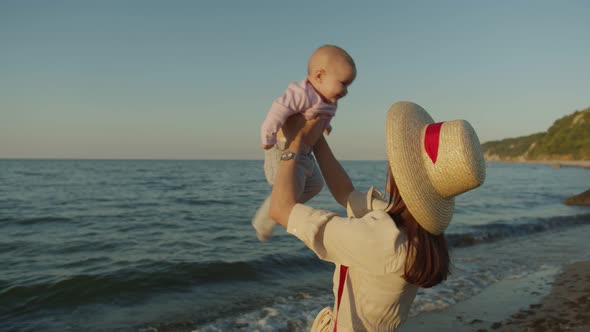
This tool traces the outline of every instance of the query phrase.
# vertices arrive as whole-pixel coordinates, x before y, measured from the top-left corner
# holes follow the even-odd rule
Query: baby
[[[265,151],[264,169],[266,178],[269,184],[273,185],[280,160],[296,158],[297,166],[297,173],[296,190],[299,204],[305,202],[313,197],[321,191],[323,184],[323,179],[314,158],[311,154],[313,147],[309,146],[304,147],[302,152],[297,157],[284,152],[287,142],[281,131],[282,126],[289,116],[300,113],[307,119],[312,119],[318,117],[324,119],[324,133],[329,134],[332,129],[330,122],[335,115],[338,100],[346,96],[348,87],[354,80],[356,76],[356,67],[354,61],[346,51],[339,47],[331,45],[326,45],[315,50],[308,62],[308,74],[304,81],[290,83],[283,95],[274,101],[261,127],[262,147]],[[262,241],[268,240],[276,223],[268,216],[270,197],[268,197],[259,209],[252,220],[252,224],[256,231],[258,239]]]

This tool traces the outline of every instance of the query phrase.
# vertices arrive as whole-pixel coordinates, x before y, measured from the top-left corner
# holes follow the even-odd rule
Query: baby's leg
[[[270,218],[269,214],[270,200],[270,196],[266,198],[266,199],[256,213],[252,221],[252,224],[256,231],[257,238],[261,241],[267,241],[270,237],[276,224],[275,221]],[[305,187],[306,169],[298,164],[296,168],[296,183],[295,187],[296,193],[296,197],[301,197]],[[274,176],[273,181],[274,183]]]
[[[268,196],[259,208],[255,214],[252,220],[252,225],[256,231],[257,238],[261,241],[266,241],[269,239],[276,224],[269,216],[270,196]]]
[[[252,224],[256,231],[257,238],[261,241],[265,241],[269,239],[276,224],[269,216],[270,196],[268,196],[256,213],[252,220]],[[265,160],[264,164],[265,176],[269,184],[272,186],[275,180],[276,174],[280,165],[280,157],[284,151],[286,141],[284,140],[279,140],[275,147],[265,151]],[[305,167],[301,167],[298,160],[296,171],[296,197],[301,197],[305,187],[306,171]]]
[[[270,186],[274,185],[274,181],[280,164],[280,157],[284,151],[285,141],[279,141],[273,148],[264,151],[265,158],[264,161],[264,171],[266,179]]]
[[[318,194],[322,189],[324,181],[319,168],[313,156],[307,157],[310,158],[307,162],[307,169],[306,176],[303,189],[301,194],[298,200],[299,203],[304,203],[312,198]]]
[[[266,241],[269,239],[276,224],[269,216],[270,196],[268,196],[256,212],[252,220],[252,225],[256,231],[257,238],[261,241]],[[264,151],[265,156],[264,165],[264,172],[267,181],[271,187],[274,183],[277,171],[280,164],[280,157],[283,152],[276,144],[273,148]]]

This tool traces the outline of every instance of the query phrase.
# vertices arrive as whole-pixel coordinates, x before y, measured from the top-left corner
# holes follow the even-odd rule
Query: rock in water
[[[589,190],[584,191],[584,192],[569,198],[564,201],[564,204],[569,205],[577,205],[590,206],[590,190]]]

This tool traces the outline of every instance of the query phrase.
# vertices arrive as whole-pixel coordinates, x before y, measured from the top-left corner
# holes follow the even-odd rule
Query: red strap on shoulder
[[[347,274],[348,267],[341,264],[340,268],[339,285],[338,290],[337,307],[335,316],[334,327],[333,332],[337,332],[337,322],[338,312],[340,308],[341,299],[343,292],[345,282]]]

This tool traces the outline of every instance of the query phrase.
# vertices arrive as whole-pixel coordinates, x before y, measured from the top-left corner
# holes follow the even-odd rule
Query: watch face
[[[284,152],[281,156],[281,160],[285,161],[287,160],[294,159],[295,155],[294,153],[290,152]]]

